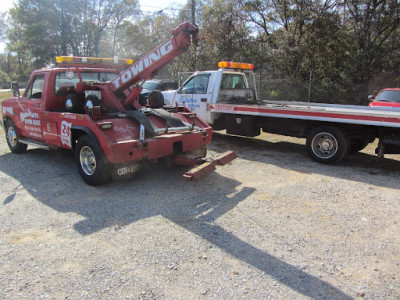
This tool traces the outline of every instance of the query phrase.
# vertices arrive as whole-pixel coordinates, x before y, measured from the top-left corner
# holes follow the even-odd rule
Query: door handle
[[[207,102],[207,98],[201,98],[200,101],[203,102]]]

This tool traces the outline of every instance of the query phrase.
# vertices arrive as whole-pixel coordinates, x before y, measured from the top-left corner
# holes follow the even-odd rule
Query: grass
[[[8,91],[0,90],[0,107],[1,109],[1,104],[3,100],[8,99],[13,97],[13,95],[11,91]]]
[[[0,102],[5,99],[10,98],[13,96],[13,95],[11,91],[1,91],[0,89]]]

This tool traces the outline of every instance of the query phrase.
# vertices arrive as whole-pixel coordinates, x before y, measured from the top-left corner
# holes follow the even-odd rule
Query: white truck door
[[[210,73],[197,73],[190,77],[177,92],[175,97],[175,101],[180,105],[185,105],[197,114],[201,118],[207,122],[207,104],[212,96],[211,92],[211,88],[209,84]]]

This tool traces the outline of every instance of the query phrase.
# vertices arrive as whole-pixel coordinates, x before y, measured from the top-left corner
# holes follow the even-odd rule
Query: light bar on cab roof
[[[105,65],[123,65],[121,64],[129,65],[133,64],[133,60],[131,59],[122,59],[106,58],[88,57],[66,56],[57,56],[56,58],[56,62],[60,64],[84,64]]]
[[[254,68],[254,64],[245,63],[235,62],[222,61],[218,63],[218,67],[221,68],[241,69],[249,70],[253,70]]]

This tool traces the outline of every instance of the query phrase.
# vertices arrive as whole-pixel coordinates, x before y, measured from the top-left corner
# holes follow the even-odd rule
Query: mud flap
[[[221,154],[215,159],[211,161],[207,161],[200,165],[190,170],[183,175],[183,180],[187,181],[191,181],[196,180],[214,171],[215,170],[217,165],[223,166],[224,165],[230,162],[236,158],[237,158],[237,154],[235,152],[231,151],[227,151],[227,152]]]

